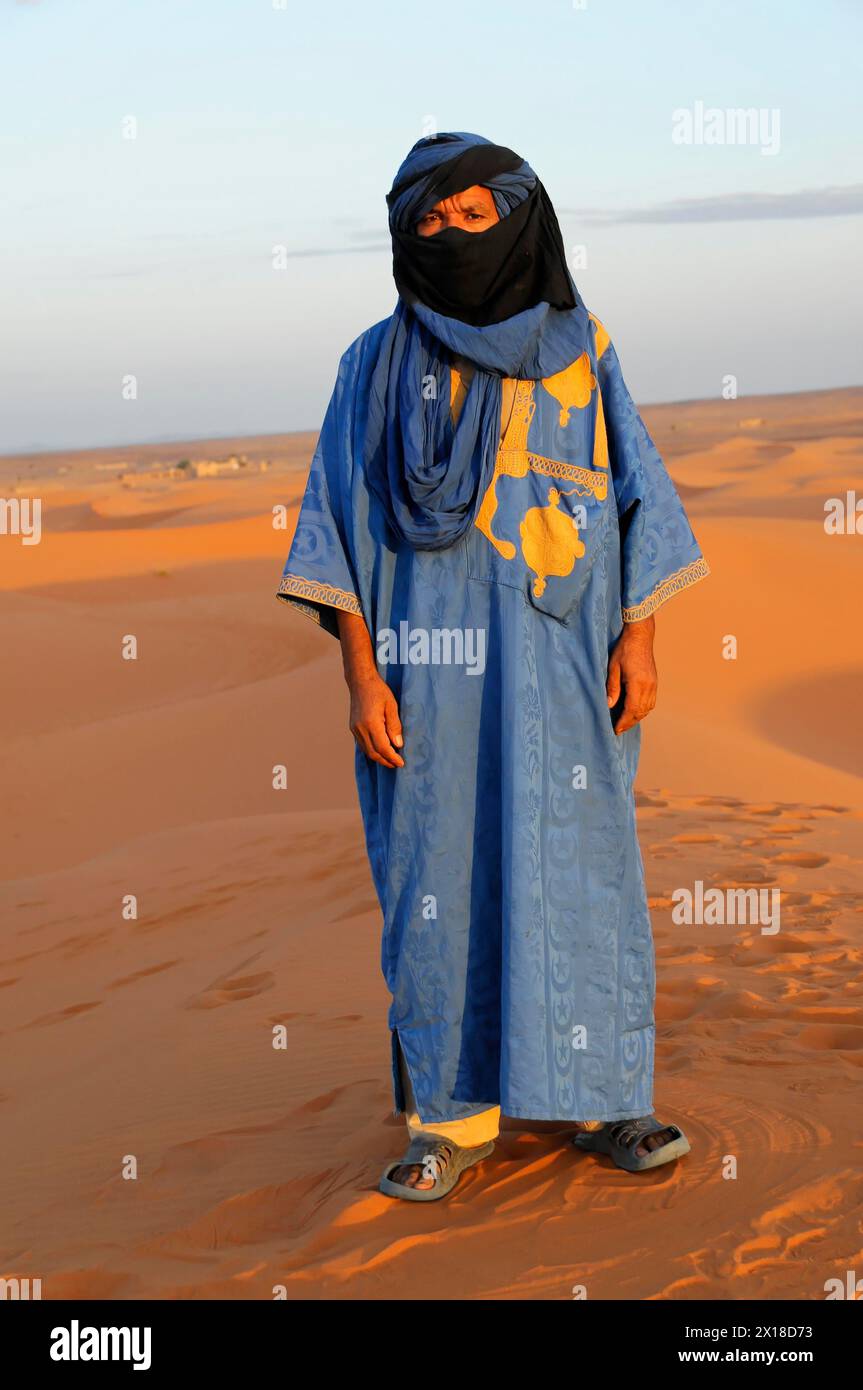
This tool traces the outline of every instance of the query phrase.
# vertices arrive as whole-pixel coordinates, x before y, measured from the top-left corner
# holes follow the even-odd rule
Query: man
[[[437,1200],[451,1191],[463,1170],[491,1153],[501,1117],[582,1122],[573,1143],[637,1172],[677,1158],[690,1148],[681,1130],[652,1116],[654,957],[635,822],[633,789],[642,720],[655,704],[654,610],[708,572],[673,486],[628,393],[607,331],[583,306],[568,271],[557,220],[542,183],[518,155],[472,134],[443,134],[415,144],[387,196],[399,301],[391,317],[364,333],[342,357],[279,594],[341,639],[367,848],[384,918],[382,964],[392,998],[390,1021],[395,1108],[406,1112],[411,1144],[383,1174],[381,1190],[409,1201]]]

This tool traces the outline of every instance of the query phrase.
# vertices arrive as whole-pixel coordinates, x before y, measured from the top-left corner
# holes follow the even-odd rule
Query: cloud
[[[363,254],[367,252],[390,251],[390,242],[379,242],[372,244],[326,248],[310,247],[288,250],[284,254],[285,259],[324,256]]]
[[[377,245],[388,244],[390,243],[380,243],[381,231],[380,225],[375,227],[355,230],[350,233],[351,239],[355,242],[372,242],[377,241]]]
[[[782,220],[863,214],[863,184],[843,186],[828,186],[779,194],[740,192],[693,199],[679,199],[642,208],[609,209],[564,207],[558,209],[560,216],[575,218],[586,224],[677,224]],[[389,242],[365,239],[379,237],[379,230],[351,230],[350,236],[357,244],[338,247],[305,247],[286,251],[287,259],[389,251]]]
[[[830,186],[779,194],[737,192],[702,198],[680,199],[643,208],[619,209],[560,209],[560,214],[576,217],[585,222],[630,224],[635,223],[692,223],[738,221],[757,221],[854,215],[863,212],[863,184],[844,186]]]

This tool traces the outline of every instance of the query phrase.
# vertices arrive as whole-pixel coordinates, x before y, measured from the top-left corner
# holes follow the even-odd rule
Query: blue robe
[[[516,383],[511,415],[488,490],[468,535],[442,551],[416,550],[397,540],[363,474],[361,443],[373,369],[386,321],[365,332],[344,354],[313,462],[279,596],[337,635],[336,608],[364,616],[379,656],[379,670],[396,695],[404,731],[404,769],[386,769],[356,752],[356,775],[369,857],[383,916],[382,966],[390,993],[395,1109],[405,1108],[396,1055],[400,1042],[423,1123],[462,1119],[496,1104],[509,1116],[558,1121],[618,1120],[652,1113],[654,955],[632,795],[641,729],[615,736],[606,697],[607,658],[626,620],[638,620],[708,572],[677,494],[628,392],[604,326],[591,316],[590,348],[553,378]],[[460,380],[453,369],[450,388],[455,402]]]

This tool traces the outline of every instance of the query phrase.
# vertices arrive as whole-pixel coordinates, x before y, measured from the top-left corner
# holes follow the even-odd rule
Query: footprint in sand
[[[761,884],[776,883],[776,874],[767,866],[751,862],[735,865],[731,865],[723,872],[722,877],[725,882],[737,884]],[[714,874],[710,876],[710,882],[717,882],[720,876],[719,874]]]
[[[635,803],[637,808],[647,807],[660,808],[668,807],[668,801],[653,797],[648,793],[637,791],[635,795]]]
[[[716,796],[707,796],[695,798],[695,804],[699,806],[739,807],[745,803],[736,798]]]
[[[800,1045],[817,1050],[856,1050],[863,1049],[863,1027],[848,1025],[814,1023],[803,1029],[799,1035]]]
[[[258,974],[219,979],[200,994],[188,1002],[187,1008],[210,1009],[256,996],[273,987],[276,982],[271,971],[265,971]]]
[[[812,827],[800,825],[788,826],[781,824],[765,828],[768,833],[752,839],[749,843],[762,843],[766,844],[779,843],[784,839],[793,839],[802,834],[810,834],[814,832]]]
[[[182,963],[180,959],[174,959],[142,969],[127,976],[121,977],[109,983],[107,989],[112,990],[125,987],[145,978],[164,972]]]
[[[821,867],[830,862],[829,856],[814,853],[798,852],[784,852],[775,856],[773,862],[792,865],[803,868],[812,869]]]
[[[24,1027],[43,1027],[63,1022],[99,1007],[102,1001],[90,1001],[71,1006],[66,1008],[43,1016],[30,1022]]]

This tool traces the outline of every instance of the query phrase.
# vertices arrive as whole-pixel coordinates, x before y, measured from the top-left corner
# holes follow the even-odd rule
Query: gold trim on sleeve
[[[310,580],[297,575],[287,574],[282,577],[276,597],[288,600],[305,600],[309,603],[318,603],[358,615],[363,616],[361,605],[356,595],[332,585]],[[296,606],[319,622],[320,616],[306,604],[300,602]]]
[[[653,613],[672,596],[709,575],[710,571],[705,559],[701,557],[689,565],[682,568],[667,578],[644,600],[640,604],[622,609],[623,621],[629,623],[642,620]]]

